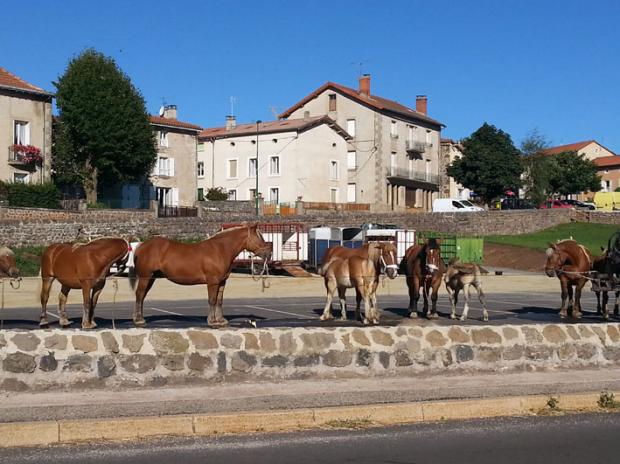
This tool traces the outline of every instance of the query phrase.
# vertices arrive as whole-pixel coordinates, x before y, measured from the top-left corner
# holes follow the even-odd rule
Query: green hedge
[[[0,198],[8,201],[9,206],[60,209],[60,204],[61,194],[56,185],[52,183],[38,184],[33,184],[4,182],[0,181]]]

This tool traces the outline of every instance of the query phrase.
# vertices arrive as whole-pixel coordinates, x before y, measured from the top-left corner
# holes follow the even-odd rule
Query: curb
[[[61,420],[55,421],[0,423],[0,448],[51,445],[98,441],[112,441],[149,438],[161,436],[178,436],[195,437],[244,433],[281,432],[317,428],[355,428],[373,426],[382,426],[436,421],[522,415],[531,415],[547,408],[549,396],[537,395],[533,396],[518,396],[482,399],[400,403],[290,410],[249,412],[244,413],[159,416],[110,419]],[[600,392],[556,395],[561,411],[602,411],[597,403]]]

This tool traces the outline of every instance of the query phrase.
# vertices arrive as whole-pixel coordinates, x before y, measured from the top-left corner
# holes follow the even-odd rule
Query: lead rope
[[[116,329],[115,324],[115,319],[116,303],[116,299],[118,291],[118,279],[116,276],[113,280],[113,287],[114,291],[113,298],[113,302],[112,323],[112,327],[114,330]]]
[[[266,281],[269,275],[268,263],[267,260],[263,260],[263,266],[261,270],[258,274],[255,271],[255,267],[254,265],[256,257],[252,254],[251,261],[251,276],[254,281],[261,281],[261,290],[264,294],[265,289],[270,288],[270,282]]]

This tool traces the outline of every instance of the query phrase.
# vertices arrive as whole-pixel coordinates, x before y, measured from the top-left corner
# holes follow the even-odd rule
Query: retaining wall
[[[140,329],[91,331],[65,330],[0,331],[0,390],[48,389],[54,387],[99,387],[136,386],[268,379],[272,380],[393,375],[413,375],[438,371],[456,371],[530,369],[545,369],[592,366],[620,365],[620,323],[601,324],[496,326],[429,326],[405,325],[397,327],[335,328],[228,329],[216,330],[203,329],[159,330]]]

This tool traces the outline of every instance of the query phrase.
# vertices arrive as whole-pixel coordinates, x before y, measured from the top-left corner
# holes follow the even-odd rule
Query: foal
[[[460,320],[465,321],[468,315],[470,293],[472,285],[477,290],[479,299],[482,305],[483,311],[483,321],[488,321],[488,313],[481,285],[480,278],[482,274],[488,274],[487,270],[476,264],[470,263],[459,263],[458,258],[454,258],[449,264],[446,272],[444,276],[444,280],[450,301],[452,306],[450,318],[456,320],[456,305],[458,301],[458,293],[462,290],[465,297],[465,304]]]

